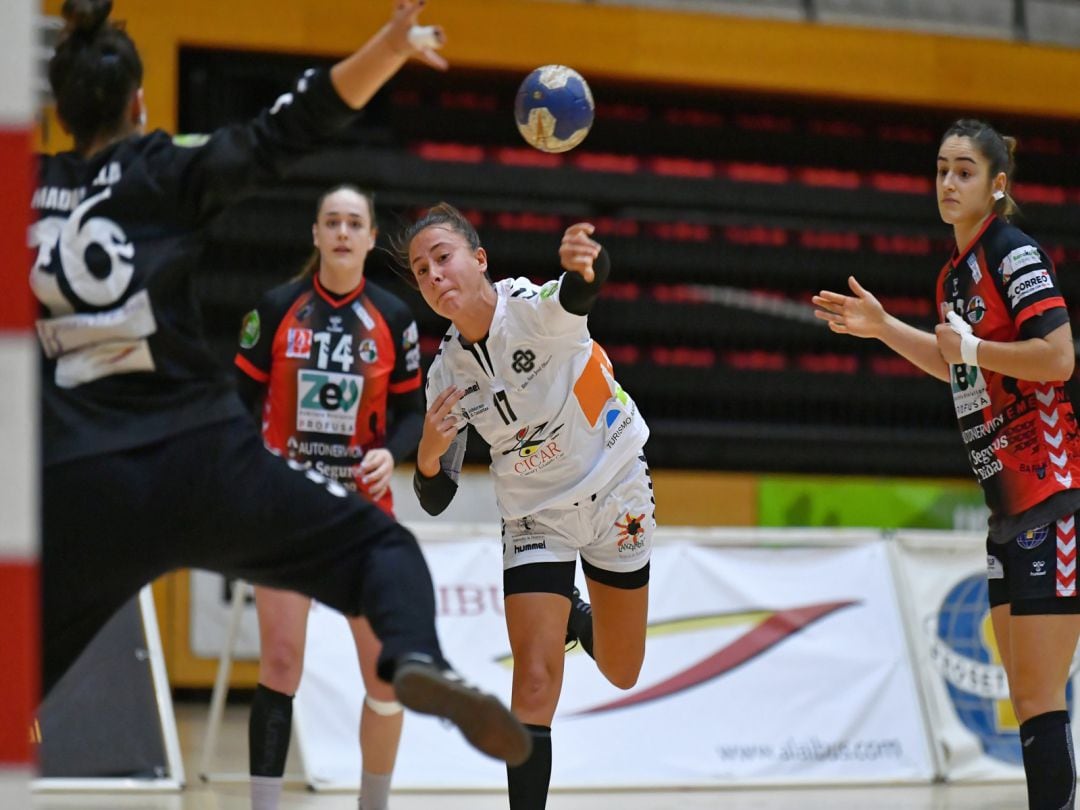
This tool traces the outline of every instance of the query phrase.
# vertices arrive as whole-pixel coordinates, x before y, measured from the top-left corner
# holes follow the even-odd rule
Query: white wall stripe
[[[0,379],[5,381],[0,388],[0,516],[0,557],[33,559],[37,555],[38,535],[36,502],[38,460],[37,417],[37,350],[32,333],[0,336]]]
[[[33,82],[26,79],[32,77],[36,38],[34,27],[38,3],[31,0],[0,0],[0,87],[0,125],[28,125],[34,117]]]

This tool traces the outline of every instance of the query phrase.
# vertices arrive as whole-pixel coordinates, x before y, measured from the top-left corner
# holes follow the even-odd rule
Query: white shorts
[[[632,459],[619,470],[609,483],[594,495],[568,507],[546,509],[531,515],[503,521],[503,570],[534,563],[575,562],[579,552],[584,561],[599,569],[616,573],[638,571],[649,561],[656,524],[652,484],[644,454]]]

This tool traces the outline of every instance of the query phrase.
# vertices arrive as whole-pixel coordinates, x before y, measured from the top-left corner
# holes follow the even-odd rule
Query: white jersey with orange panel
[[[427,386],[428,408],[441,391],[453,384],[467,392],[454,409],[460,431],[470,422],[491,447],[491,467],[500,513],[504,519],[518,518],[550,507],[571,504],[598,492],[644,446],[650,431],[631,397],[616,382],[608,356],[589,334],[586,316],[570,313],[561,305],[559,291],[563,276],[540,287],[526,278],[506,279],[495,284],[498,300],[488,336],[475,344],[466,343],[451,325],[429,370]],[[460,465],[462,434],[444,458],[444,470],[449,457],[453,468]],[[453,478],[458,469],[448,469]]]

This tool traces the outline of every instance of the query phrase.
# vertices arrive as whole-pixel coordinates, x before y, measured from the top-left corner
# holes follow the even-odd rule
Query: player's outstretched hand
[[[441,26],[433,25],[419,25],[418,18],[426,4],[426,0],[393,0],[393,11],[389,25],[389,32],[394,48],[400,52],[408,54],[439,70],[447,70],[448,62],[438,52],[446,43],[445,33]]]
[[[559,250],[559,254],[562,267],[569,272],[573,272],[581,275],[585,282],[592,282],[595,276],[593,265],[601,250],[600,244],[593,240],[591,236],[595,229],[591,223],[581,222],[569,226],[563,236]]]
[[[865,338],[872,338],[881,336],[887,314],[877,298],[860,285],[854,277],[850,276],[847,281],[854,296],[823,290],[812,298],[812,302],[817,308],[814,313],[816,317],[827,322],[829,328],[834,332]]]

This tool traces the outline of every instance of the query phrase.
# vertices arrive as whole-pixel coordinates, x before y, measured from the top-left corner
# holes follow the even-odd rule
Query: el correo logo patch
[[[1026,274],[1012,283],[1008,289],[1008,295],[1013,306],[1017,305],[1023,299],[1043,290],[1052,289],[1053,283],[1047,270],[1043,269]]]

